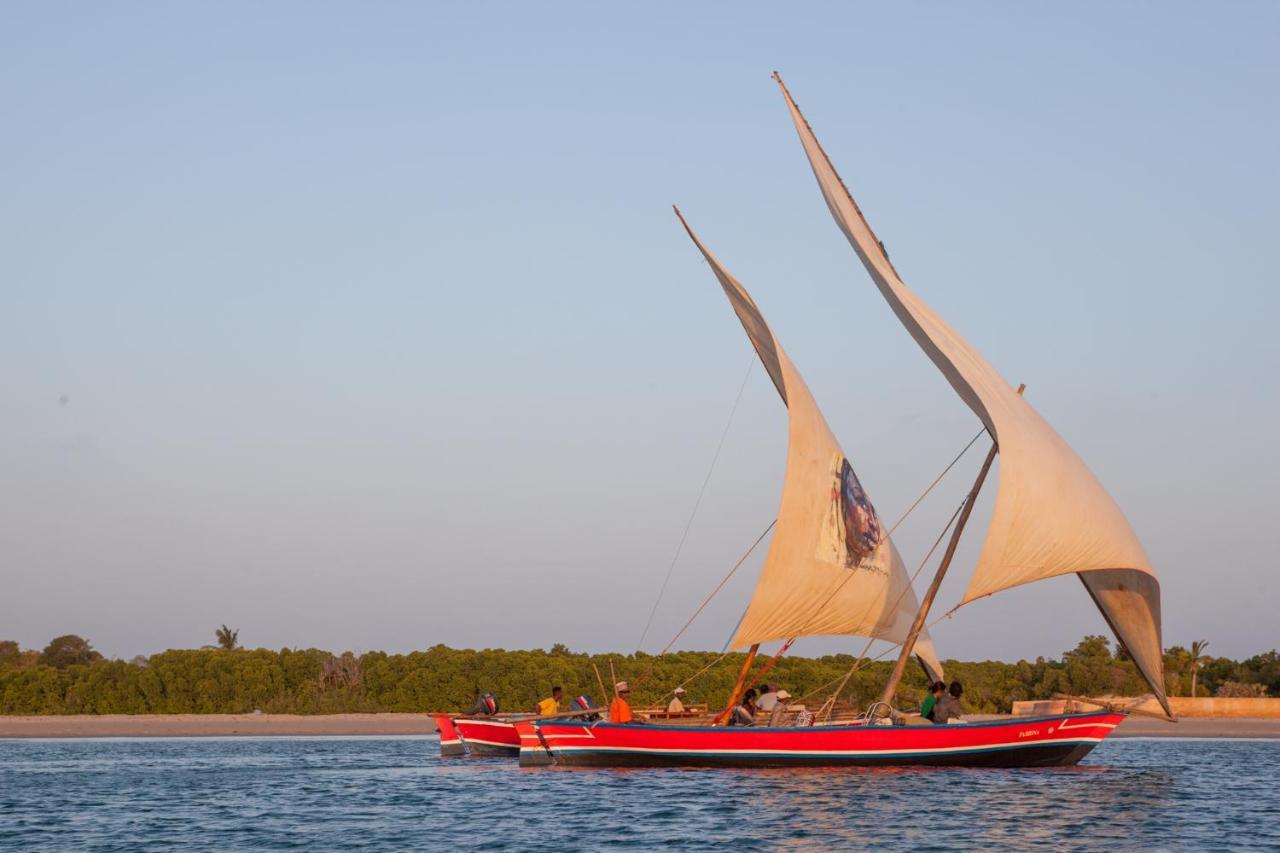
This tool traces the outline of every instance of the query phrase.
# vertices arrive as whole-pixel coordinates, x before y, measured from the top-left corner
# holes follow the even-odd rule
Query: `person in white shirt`
[[[788,708],[788,701],[791,697],[789,693],[785,690],[778,690],[776,693],[776,701],[768,721],[769,727],[778,727],[784,725],[786,715]]]
[[[775,684],[766,684],[756,703],[759,711],[769,714],[772,713],[778,701],[778,686]]]

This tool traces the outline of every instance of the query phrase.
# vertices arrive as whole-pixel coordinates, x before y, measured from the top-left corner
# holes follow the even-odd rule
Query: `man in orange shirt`
[[[634,723],[635,719],[628,702],[630,688],[626,681],[621,681],[615,684],[615,697],[611,702],[609,712],[609,719],[611,723]]]

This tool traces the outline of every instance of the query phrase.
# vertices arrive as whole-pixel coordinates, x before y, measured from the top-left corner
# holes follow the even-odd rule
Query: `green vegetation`
[[[618,677],[631,679],[636,705],[665,703],[671,689],[717,660],[715,652],[676,652],[661,658],[645,655],[585,655],[558,644],[549,651],[459,650],[441,645],[400,656],[379,652],[335,655],[321,650],[214,648],[169,651],[131,661],[105,660],[81,637],[68,635],[55,639],[43,652],[25,651],[12,641],[0,641],[0,714],[217,713],[273,712],[310,714],[348,712],[454,710],[469,708],[478,691],[492,690],[505,710],[527,710],[555,684],[562,684],[569,695],[585,693],[601,701],[592,663],[608,680],[611,660]],[[965,707],[972,712],[1008,711],[1013,700],[1050,698],[1058,692],[1082,695],[1142,695],[1146,688],[1123,650],[1113,653],[1107,639],[1092,635],[1058,659],[1011,663],[946,661],[948,675],[965,683]],[[1275,650],[1241,661],[1204,656],[1202,644],[1194,653],[1176,645],[1165,654],[1169,689],[1173,695],[1189,695],[1193,681],[1200,695],[1280,695],[1280,654]],[[782,658],[767,677],[816,706],[855,662],[848,654],[814,658]],[[686,685],[692,700],[718,705],[725,701],[743,657],[731,655]],[[868,663],[854,674],[842,698],[864,705],[876,698],[892,664],[887,661]],[[899,696],[904,707],[923,697],[924,675],[912,666]]]

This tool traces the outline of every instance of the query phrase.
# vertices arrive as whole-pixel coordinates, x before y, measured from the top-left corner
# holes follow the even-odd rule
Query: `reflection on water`
[[[1274,848],[1280,844],[1280,741],[1121,740],[1104,743],[1078,768],[1022,770],[963,769],[631,770],[543,768],[521,770],[509,759],[440,759],[435,739],[297,739],[116,741],[0,741],[0,847],[20,849],[154,847],[237,848],[364,846],[373,849],[485,847],[503,849],[677,846],[684,849],[732,845],[750,849],[787,846],[988,847],[994,846],[1196,848],[1215,846]]]

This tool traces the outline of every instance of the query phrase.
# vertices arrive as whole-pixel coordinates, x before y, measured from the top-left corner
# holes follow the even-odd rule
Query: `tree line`
[[[559,643],[550,650],[455,649],[442,645],[405,654],[379,652],[334,654],[320,649],[244,649],[237,646],[236,633],[222,626],[217,647],[168,651],[127,661],[106,659],[75,634],[56,638],[43,651],[23,650],[14,641],[0,641],[0,714],[42,714],[301,713],[456,711],[469,708],[479,692],[492,691],[505,711],[526,711],[558,684],[570,695],[586,694],[599,702],[613,675],[632,681],[634,705],[664,704],[675,686],[684,684],[692,701],[724,705],[743,660],[742,654],[683,651],[662,656],[576,653]],[[1059,658],[1014,663],[945,661],[948,677],[964,682],[966,710],[973,713],[1008,712],[1013,701],[1050,698],[1055,694],[1138,696],[1148,691],[1131,660],[1104,637],[1089,636]],[[1190,695],[1194,679],[1197,695],[1280,696],[1280,655],[1274,650],[1240,661],[1198,655],[1176,645],[1166,652],[1167,687],[1172,695]],[[797,699],[818,706],[857,662],[852,655],[780,658],[765,680],[783,685]],[[849,680],[841,698],[862,707],[877,699],[892,663],[863,661]],[[922,699],[926,681],[918,668],[911,667],[898,695],[903,707]]]

